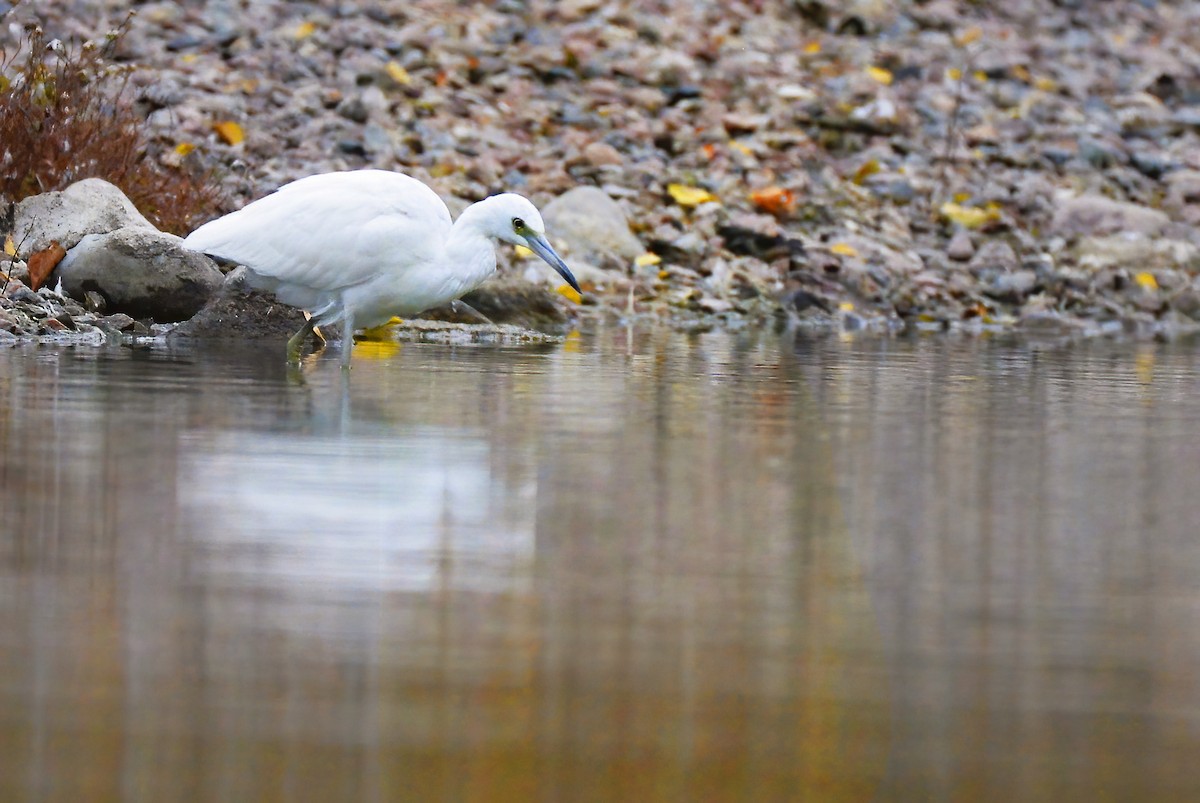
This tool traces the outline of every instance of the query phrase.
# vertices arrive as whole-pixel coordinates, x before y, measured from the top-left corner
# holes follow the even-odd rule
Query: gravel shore
[[[751,325],[769,320],[843,329],[991,329],[1170,336],[1196,329],[1200,308],[1200,4],[1155,2],[819,2],[437,2],[214,2],[139,2],[116,57],[138,65],[130,89],[162,161],[192,159],[219,172],[230,210],[304,174],[369,166],[404,171],[431,184],[453,207],[502,190],[521,192],[543,208],[575,187],[598,187],[617,204],[635,239],[610,241],[564,231],[563,250],[588,292],[571,316],[655,315],[682,326]],[[27,20],[64,39],[97,37],[123,20],[127,3],[65,2],[21,3],[4,17],[9,46]],[[552,276],[507,253],[502,268],[553,287]]]

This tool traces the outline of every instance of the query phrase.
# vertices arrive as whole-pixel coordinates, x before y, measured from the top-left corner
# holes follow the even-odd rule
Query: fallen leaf
[[[387,63],[386,67],[386,71],[388,75],[396,84],[404,86],[411,84],[412,80],[410,75],[406,69],[397,62],[393,60]]]
[[[866,178],[881,171],[881,166],[877,159],[869,159],[860,166],[851,179],[854,184],[858,185],[862,185]]]
[[[817,54],[821,52],[822,46],[819,41],[812,41],[805,45],[804,52],[808,54]]]
[[[957,203],[947,202],[940,207],[939,212],[945,218],[967,228],[977,228],[985,224],[1000,219],[1000,214],[998,208],[986,208],[966,207]]]
[[[1134,280],[1141,288],[1152,291],[1157,290],[1159,286],[1153,274],[1142,270],[1135,275]]]
[[[646,252],[636,257],[634,261],[637,267],[647,267],[660,264],[662,260],[660,256],[652,252]]]
[[[1027,83],[1031,81],[1032,79],[1031,75],[1027,68],[1018,64],[1011,67],[1011,72],[1014,77],[1019,80]]]
[[[298,40],[304,39],[310,36],[315,32],[317,28],[316,24],[310,21],[304,21],[297,26],[293,33],[293,37]]]
[[[238,123],[231,121],[221,121],[213,125],[213,129],[221,140],[227,144],[232,145],[236,145],[244,141],[245,136],[242,128]]]
[[[852,257],[857,257],[859,252],[852,245],[842,242],[833,244],[830,248],[830,252],[838,255]]]
[[[981,83],[985,83],[989,80],[986,72],[979,70],[975,70],[972,74],[975,80]]]
[[[377,340],[356,340],[353,353],[354,359],[359,360],[386,360],[401,352],[401,344],[393,340],[385,339]]]
[[[16,249],[11,233],[5,236],[4,247],[4,252],[7,256],[14,257],[16,256]]]
[[[949,68],[946,72],[947,78],[953,81],[957,81],[961,79],[963,74],[961,69],[957,68]]]
[[[982,37],[983,32],[981,28],[977,26],[972,26],[957,36],[955,40],[957,45],[961,47],[968,45]]]
[[[192,143],[186,142],[181,142],[175,146],[175,153],[182,157],[187,155],[194,151],[196,146]]]
[[[876,81],[884,85],[890,85],[893,80],[893,76],[892,72],[884,68],[874,66],[866,67],[867,74]]]
[[[668,193],[679,206],[692,207],[705,203],[719,201],[716,196],[704,189],[680,184],[670,184],[667,188]]]
[[[701,150],[706,159],[712,160],[718,151],[714,143],[708,143],[701,147]]]
[[[773,186],[750,193],[750,199],[758,208],[773,215],[780,216],[792,213],[795,209],[797,201],[795,193],[791,190],[777,186]]]
[[[556,287],[557,292],[569,300],[576,304],[582,304],[582,299],[580,293],[570,286],[565,284]]]
[[[1057,89],[1057,85],[1055,81],[1046,77],[1039,77],[1034,80],[1035,89],[1045,92],[1052,92]]]
[[[853,303],[849,302],[841,302],[838,307],[840,311],[848,312],[852,312],[855,308]]]
[[[748,146],[736,140],[731,140],[729,144],[733,148],[745,155],[749,156],[753,156],[753,150]]]
[[[39,289],[65,255],[66,251],[58,241],[52,241],[48,247],[31,255],[28,261],[29,281],[30,289],[35,291]]]

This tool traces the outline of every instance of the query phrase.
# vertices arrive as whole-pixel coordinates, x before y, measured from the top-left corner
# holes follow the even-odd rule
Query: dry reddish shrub
[[[126,93],[131,67],[113,64],[110,58],[125,29],[112,32],[99,44],[90,41],[73,47],[46,40],[41,28],[30,26],[14,55],[0,49],[0,199],[14,201],[47,191],[62,189],[79,179],[99,177],[119,186],[150,221],[163,230],[183,235],[198,222],[213,217],[220,204],[220,193],[213,175],[188,164],[173,168],[160,162]]]

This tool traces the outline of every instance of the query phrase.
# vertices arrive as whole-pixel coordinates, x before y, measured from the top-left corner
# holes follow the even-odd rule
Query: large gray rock
[[[1079,266],[1094,271],[1122,268],[1132,271],[1183,270],[1194,272],[1200,269],[1200,248],[1188,242],[1161,237],[1155,238],[1121,235],[1102,237],[1084,237],[1077,242],[1071,252]]]
[[[1095,236],[1127,232],[1156,237],[1169,224],[1169,218],[1164,212],[1134,203],[1118,201],[1100,195],[1083,195],[1058,202],[1051,224],[1051,232],[1065,236]]]
[[[631,261],[645,250],[640,241],[632,234],[623,209],[600,188],[584,186],[575,188],[553,200],[542,210],[549,238],[566,244],[564,258],[582,260],[599,266],[626,269]]]
[[[91,234],[103,234],[127,227],[155,230],[153,226],[136,208],[120,189],[108,182],[97,178],[89,178],[76,182],[64,190],[44,193],[24,199],[17,206],[15,214],[14,240],[20,258],[27,259],[31,254],[44,249],[56,240],[66,249],[71,250],[85,236]]]
[[[202,254],[185,249],[180,238],[138,225],[131,225],[103,234],[86,234],[67,254],[51,276],[50,285],[61,279],[65,292],[81,301],[89,290],[104,296],[109,312],[123,312],[136,318],[152,318],[158,322],[173,322],[189,318],[201,309],[223,281],[223,276],[212,261]]]
[[[199,339],[232,340],[286,340],[304,325],[305,319],[301,310],[279,303],[271,293],[253,289],[245,283],[246,269],[240,266],[226,276],[223,284],[199,312],[173,329],[168,335],[168,340]],[[341,328],[335,327],[333,336],[338,336]]]

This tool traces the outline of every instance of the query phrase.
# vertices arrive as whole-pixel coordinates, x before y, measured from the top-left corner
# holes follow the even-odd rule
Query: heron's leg
[[[456,311],[464,310],[483,322],[489,325],[495,325],[489,318],[461,299],[456,299],[451,302],[451,307]]]
[[[342,359],[342,365],[343,369],[349,369],[352,352],[354,344],[353,336],[354,332],[354,322],[352,313],[347,309],[343,318]]]
[[[308,318],[301,329],[287,341],[287,358],[289,363],[298,363],[300,360],[300,353],[308,336],[314,332],[314,325],[312,319]]]

